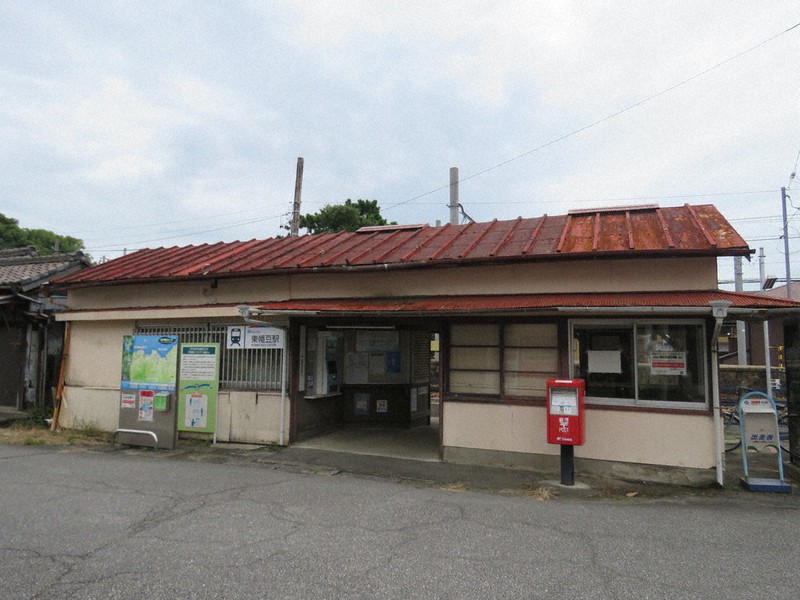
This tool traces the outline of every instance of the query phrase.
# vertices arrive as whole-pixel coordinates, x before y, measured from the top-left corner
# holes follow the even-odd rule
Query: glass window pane
[[[586,380],[586,395],[603,398],[618,398],[635,399],[635,388],[633,362],[633,326],[589,326],[579,325],[574,327],[573,354],[575,376]]]
[[[505,394],[513,396],[520,396],[545,397],[546,381],[553,375],[543,374],[513,373],[506,373],[504,382],[505,388]]]
[[[701,325],[650,324],[637,326],[637,363],[640,400],[679,402],[705,402],[705,395],[703,330]]]
[[[451,357],[450,362],[451,368],[458,369],[499,370],[499,348],[493,347],[485,347],[481,348],[469,347],[455,347],[451,349]]]
[[[504,334],[504,341],[506,346],[529,347],[557,347],[558,343],[558,329],[556,324],[514,324],[506,326]]]
[[[488,324],[480,325],[452,325],[450,333],[450,341],[451,345],[484,346],[495,346],[499,345],[500,335],[500,329],[498,325]]]
[[[556,374],[558,370],[558,352],[556,348],[506,348],[504,367],[506,372],[513,371],[535,371]]]
[[[465,371],[452,370],[450,373],[450,391],[454,393],[477,394],[485,394],[498,395],[500,378],[498,372],[487,372]]]

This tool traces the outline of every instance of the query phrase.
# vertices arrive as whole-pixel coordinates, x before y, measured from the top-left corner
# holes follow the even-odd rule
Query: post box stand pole
[[[567,486],[574,486],[574,445],[562,444],[560,453],[561,461],[561,484]]]

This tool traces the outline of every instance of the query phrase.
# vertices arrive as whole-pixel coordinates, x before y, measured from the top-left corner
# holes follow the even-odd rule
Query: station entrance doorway
[[[296,447],[434,461],[440,460],[439,405],[438,332],[425,325],[315,325],[310,323],[299,327],[299,363],[302,367],[299,375],[294,414],[296,429],[292,446]]]

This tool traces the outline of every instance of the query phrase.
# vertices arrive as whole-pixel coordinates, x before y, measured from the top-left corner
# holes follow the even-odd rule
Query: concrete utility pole
[[[450,167],[450,202],[449,206],[450,212],[450,225],[459,225],[459,190],[458,186],[459,178],[459,171],[458,167]]]
[[[769,320],[763,320],[763,331],[765,362],[765,367],[766,391],[768,395],[772,395],[771,358]],[[765,286],[766,280],[765,257],[763,246],[759,250],[759,272],[761,284],[761,294],[766,293]]]
[[[786,187],[781,187],[782,203],[783,227],[784,250],[785,258],[786,283],[787,298],[792,299],[792,294],[790,268],[789,239],[788,232],[788,225],[786,203],[787,200]]]
[[[296,237],[299,233],[299,224],[302,186],[304,159],[298,156],[297,163],[296,178],[294,198],[292,215],[290,227],[290,237]]]
[[[747,364],[746,325],[744,321],[736,320],[737,336],[737,365],[742,366]],[[743,292],[743,282],[742,259],[741,255],[734,257],[735,277],[735,291],[739,292]]]

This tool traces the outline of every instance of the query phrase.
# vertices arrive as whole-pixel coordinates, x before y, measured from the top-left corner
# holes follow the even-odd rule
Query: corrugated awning
[[[721,300],[731,302],[730,313],[800,313],[800,302],[751,294],[711,290],[705,291],[644,292],[504,295],[401,297],[352,299],[299,299],[257,304],[251,307],[261,313],[282,314],[354,315],[423,315],[486,314],[540,312],[582,312],[600,314],[612,312],[651,313],[671,314],[676,313],[710,314],[711,308],[708,302]]]

